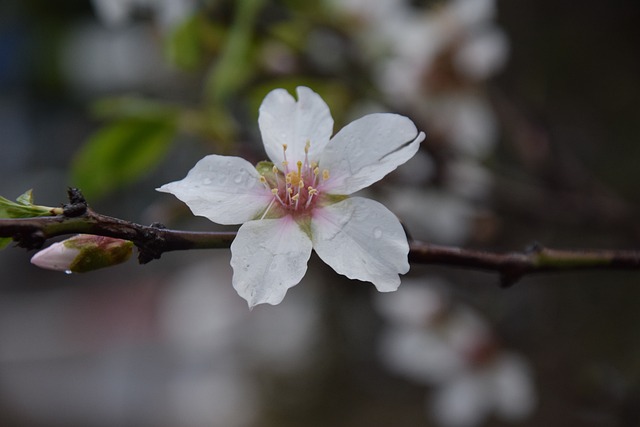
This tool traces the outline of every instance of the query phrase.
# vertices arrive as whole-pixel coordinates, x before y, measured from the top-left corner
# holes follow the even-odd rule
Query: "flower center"
[[[283,159],[282,164],[284,173],[275,166],[272,168],[274,179],[269,181],[263,174],[259,179],[263,184],[274,196],[271,202],[262,217],[264,218],[274,204],[278,204],[284,209],[292,213],[300,213],[312,210],[319,195],[318,187],[320,183],[329,179],[329,171],[325,169],[321,172],[316,162],[309,162],[308,157],[310,143],[308,140],[305,146],[305,152],[304,161],[298,160],[295,165],[295,168],[290,168],[286,153],[287,149],[287,145],[283,143]]]

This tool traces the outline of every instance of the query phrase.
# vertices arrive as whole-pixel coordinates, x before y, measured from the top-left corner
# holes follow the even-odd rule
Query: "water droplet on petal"
[[[240,184],[243,180],[243,174],[240,173],[235,176],[234,181],[236,184]]]
[[[378,228],[380,227],[375,227],[373,231],[373,235],[375,239],[379,239],[382,237],[383,233],[382,229]]]

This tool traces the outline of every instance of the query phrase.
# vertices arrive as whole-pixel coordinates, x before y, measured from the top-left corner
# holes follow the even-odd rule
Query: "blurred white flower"
[[[62,50],[60,61],[62,72],[71,87],[82,94],[130,90],[142,90],[157,87],[161,84],[165,84],[171,73],[164,59],[160,48],[150,28],[144,24],[140,24],[115,31],[101,27],[96,24],[81,24],[71,29]]]
[[[488,416],[494,414],[507,421],[519,421],[531,415],[535,407],[536,399],[529,367],[522,358],[512,353],[502,352],[489,362],[484,365],[463,371],[450,380],[437,388],[429,405],[434,417],[442,426],[451,427],[473,427],[482,424]]]
[[[464,243],[471,233],[476,210],[472,204],[465,200],[449,193],[434,190],[388,187],[384,195],[385,202],[389,207],[401,220],[413,238],[420,240],[426,240],[433,243],[458,245]]]
[[[462,304],[454,304],[442,289],[447,283],[434,278],[430,284],[414,279],[406,279],[397,293],[377,296],[376,307],[387,321],[387,325],[380,339],[380,356],[390,370],[411,380],[435,387],[429,407],[435,419],[442,425],[448,427],[472,427],[480,424],[490,415],[494,413],[507,420],[518,420],[529,416],[535,407],[536,398],[529,369],[525,361],[518,356],[499,348],[488,324],[472,309]]]
[[[197,5],[197,0],[92,0],[93,6],[99,19],[107,26],[119,26],[128,23],[134,13],[140,11],[153,12],[157,21],[163,29],[169,29],[173,26],[179,23],[191,14]]]

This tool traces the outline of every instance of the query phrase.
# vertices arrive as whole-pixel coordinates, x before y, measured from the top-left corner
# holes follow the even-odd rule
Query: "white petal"
[[[433,415],[439,425],[447,427],[472,427],[480,425],[490,411],[492,401],[490,383],[483,377],[470,372],[461,375],[437,389],[433,397],[432,406]]]
[[[417,152],[420,143],[425,137],[424,133],[418,131],[411,120],[403,116],[385,113],[378,113],[365,116],[349,124],[334,136],[320,157],[320,168],[329,170],[330,178],[325,189],[335,194],[351,194],[376,182],[408,160]]]
[[[465,362],[461,354],[448,344],[445,339],[429,331],[411,327],[399,327],[397,328],[390,328],[383,333],[380,340],[380,352],[382,359],[391,370],[412,380],[421,382],[427,385],[437,384],[452,378],[462,370]]]
[[[263,303],[275,305],[281,302],[289,288],[298,284],[303,277],[307,269],[307,264],[312,248],[311,241],[290,216],[286,216],[282,218],[250,221],[241,226],[231,246],[232,257],[231,262],[234,271],[233,280],[233,286],[241,297],[247,300],[250,307]]]
[[[338,273],[353,279],[372,282],[380,292],[396,291],[400,283],[399,275],[409,271],[408,256],[409,246],[403,229],[398,219],[380,203],[365,198],[353,197],[338,203],[315,209],[311,225],[313,242],[313,246],[320,258],[329,265]]]
[[[297,87],[298,102],[284,89],[275,89],[267,95],[260,106],[258,122],[267,155],[276,166],[282,170],[283,152],[283,144],[287,144],[287,159],[293,166],[297,160],[304,161],[304,149],[306,142],[310,141],[309,161],[317,161],[329,140],[333,131],[333,121],[328,107],[319,95],[307,87]]]
[[[504,418],[511,421],[520,420],[530,415],[534,410],[536,403],[536,393],[534,389],[529,367],[523,359],[516,355],[511,353],[505,353],[496,360],[494,368],[494,377],[495,389],[494,394],[496,401],[496,408],[498,413]]]
[[[184,179],[164,185],[157,190],[163,192],[171,193],[187,204],[195,215],[203,216],[218,224],[239,224],[255,218],[259,214],[268,206],[273,196],[259,181],[259,175],[254,166],[242,158],[214,155],[204,157],[199,161]]]

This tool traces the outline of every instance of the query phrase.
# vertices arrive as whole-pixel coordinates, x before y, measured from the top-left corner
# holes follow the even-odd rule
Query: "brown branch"
[[[629,270],[640,270],[640,251],[606,250],[563,250],[547,248],[537,245],[523,252],[500,253],[437,245],[422,242],[414,241],[410,245],[409,261],[414,263],[447,265],[463,268],[491,271],[499,273],[501,286],[507,287],[512,285],[525,275],[533,273],[556,272],[582,270],[612,270],[616,269]]]
[[[146,263],[161,256],[164,252],[193,249],[229,248],[236,232],[196,232],[167,229],[160,224],[146,226],[99,214],[90,209],[79,192],[70,189],[70,203],[64,206],[62,215],[19,219],[0,219],[0,237],[12,237],[21,248],[38,249],[49,239],[64,235],[84,233],[123,239],[131,241],[139,248],[139,263]],[[563,250],[547,248],[537,245],[523,252],[500,253],[437,245],[418,241],[410,241],[409,261],[418,264],[438,264],[499,273],[502,286],[510,286],[525,275],[534,273],[570,271],[591,269],[610,270],[617,269],[640,270],[640,251],[604,250]]]

